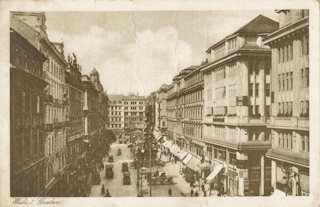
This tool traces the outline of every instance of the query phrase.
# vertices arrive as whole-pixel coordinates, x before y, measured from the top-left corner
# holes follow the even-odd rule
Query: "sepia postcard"
[[[319,78],[319,2],[312,1],[115,1],[1,1],[1,77],[1,169],[0,206],[234,206],[281,206],[300,207],[320,205]]]

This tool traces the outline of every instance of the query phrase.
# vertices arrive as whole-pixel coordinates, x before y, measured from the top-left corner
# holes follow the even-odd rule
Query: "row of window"
[[[293,90],[293,72],[288,72],[286,73],[278,74],[278,89],[279,91],[288,90]]]
[[[278,48],[278,63],[279,63],[291,60],[293,59],[293,44],[292,42],[286,46],[282,47],[283,48]]]
[[[28,129],[28,131],[24,131],[23,133],[16,133],[16,135],[14,139],[13,140],[13,145],[15,146],[15,150],[12,151],[13,159],[14,160],[18,162],[22,162],[26,159],[28,159],[39,154],[43,154],[44,146],[44,135],[43,133],[38,131],[39,130],[34,130]]]
[[[197,74],[190,77],[189,77],[185,80],[186,86],[187,87],[191,85],[195,85],[194,84],[199,82],[203,80],[203,73],[197,73]]]
[[[131,105],[137,105],[137,102],[135,101],[130,102]],[[143,105],[145,103],[143,102],[139,102],[139,105]],[[125,105],[128,105],[129,102],[124,102]]]
[[[220,69],[215,70],[215,81],[221,80],[226,78],[226,71],[225,67],[221,67],[223,68],[218,68]]]
[[[217,88],[215,90],[215,98],[218,99],[225,99],[226,97],[226,86],[221,87]],[[211,101],[211,96],[210,99]]]
[[[117,112],[119,111],[114,111],[116,112],[112,111],[108,113],[110,114],[108,115],[121,115],[121,111]],[[125,113],[126,113],[126,112],[125,111]]]
[[[122,124],[110,124],[110,128],[122,128]]]
[[[237,38],[235,38],[233,39],[228,42],[228,49],[230,49],[228,50],[233,49],[237,48]]]
[[[121,118],[110,118],[110,122],[117,122],[121,121]]]
[[[202,127],[197,125],[187,124],[185,124],[184,131],[185,134],[191,136],[195,138],[200,139],[202,138]]]
[[[294,142],[292,136],[292,131],[291,133],[289,132],[282,131],[278,133],[278,146],[279,148],[294,149]],[[309,143],[309,134],[305,133],[302,133],[300,136],[301,145],[298,144],[299,151],[309,152],[310,148]]]
[[[47,141],[47,151],[49,155],[51,155],[57,152],[61,149],[66,145],[66,136],[62,136],[64,135],[61,133],[54,136],[49,136],[48,140]]]
[[[14,60],[9,62],[15,63],[17,65],[23,65],[24,68],[28,70],[34,74],[41,76],[42,74],[42,68],[40,62],[33,60],[31,60],[30,56],[25,52],[24,56],[23,54],[23,51],[20,47],[19,49],[18,43],[15,49],[15,55],[11,55],[12,59],[15,56]]]
[[[114,106],[116,107],[112,106],[109,108],[113,109],[117,110],[117,109],[121,110],[122,107],[120,106],[121,107]]]
[[[223,57],[224,57],[225,51],[225,44],[222,44],[222,45],[214,49],[214,61],[219,59]]]
[[[237,63],[236,65],[236,63],[229,66],[229,77],[233,77],[238,75]]]
[[[138,115],[143,116],[144,112],[134,112],[128,113],[130,112],[124,112],[124,115],[127,116],[129,115],[134,116]]]
[[[186,104],[196,102],[202,101],[202,91],[196,91],[198,92],[194,92],[189,94],[185,96],[184,97],[184,103]],[[183,99],[180,100],[183,101]]]
[[[144,119],[144,117],[140,117],[142,116],[138,117],[126,117],[125,116],[124,121],[143,121]]]
[[[65,70],[65,68],[64,68],[53,59],[50,56],[47,61],[48,61],[49,67],[48,69],[50,73],[51,73],[55,76],[61,79],[63,79]]]
[[[184,118],[191,119],[202,119],[202,107],[197,107],[195,108],[185,108],[184,111]]]
[[[233,98],[236,97],[237,93],[237,84],[232,84],[234,85],[229,85],[229,98]]]

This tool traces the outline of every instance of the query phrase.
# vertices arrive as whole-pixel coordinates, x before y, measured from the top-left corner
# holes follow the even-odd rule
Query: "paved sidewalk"
[[[187,182],[185,178],[183,173],[180,173],[180,167],[181,169],[184,165],[182,162],[178,161],[176,163],[174,162],[168,162],[169,158],[166,156],[162,155],[160,159],[166,163],[164,167],[162,168],[164,172],[169,175],[173,175],[174,177],[174,182],[177,183],[176,185],[182,192],[186,197],[190,197],[191,195],[191,190],[190,183]],[[198,185],[197,187],[193,188],[194,194],[197,190],[199,195],[198,197],[203,197],[204,195],[204,193]],[[218,192],[219,191],[213,190],[212,189],[210,197],[215,196],[217,196]],[[209,197],[209,191],[207,191],[207,197]]]

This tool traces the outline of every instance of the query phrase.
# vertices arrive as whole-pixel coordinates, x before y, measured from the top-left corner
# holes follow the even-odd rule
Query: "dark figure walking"
[[[204,190],[205,192],[205,187],[203,183],[201,187],[203,192]]]
[[[105,194],[105,190],[104,185],[103,183],[101,190],[101,194],[104,195]]]
[[[193,197],[194,192],[192,187],[191,189],[191,197]]]
[[[199,195],[198,191],[195,192],[195,197],[198,197]]]
[[[207,197],[207,194],[205,190],[204,193],[204,197]]]
[[[168,191],[169,197],[173,196],[172,195],[172,191],[170,187]]]

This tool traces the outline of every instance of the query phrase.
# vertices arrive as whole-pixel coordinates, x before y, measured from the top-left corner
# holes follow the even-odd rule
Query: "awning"
[[[192,155],[191,154],[187,154],[187,155],[182,162],[183,164],[187,164],[190,160],[192,157]]]
[[[180,147],[179,146],[176,148],[177,149],[172,152],[174,156],[178,156],[178,154],[180,151]]]
[[[178,153],[178,156],[181,161],[182,160],[186,157],[188,153],[186,151],[182,150]]]
[[[193,170],[196,170],[196,166],[200,163],[200,159],[198,159],[198,158],[193,156],[189,162],[188,161],[187,167],[188,167]]]
[[[218,165],[215,165],[214,169],[206,179],[208,181],[209,181],[213,180],[216,175],[220,172],[223,167],[221,164],[216,164]]]
[[[156,137],[156,142],[158,142],[162,136],[160,134],[157,139]]]
[[[179,148],[176,144],[173,144],[170,148],[170,152],[173,153]]]
[[[164,141],[162,144],[165,148],[168,143],[168,141]]]
[[[172,142],[168,141],[167,145],[164,147],[168,148],[171,148],[172,144]]]

